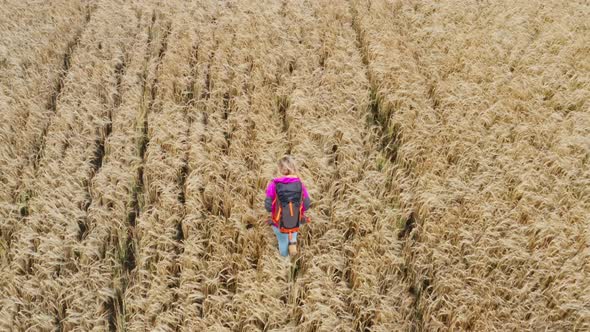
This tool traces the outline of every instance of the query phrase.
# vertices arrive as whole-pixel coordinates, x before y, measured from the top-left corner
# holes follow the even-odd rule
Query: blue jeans
[[[288,234],[284,233],[281,233],[277,227],[271,226],[277,238],[280,254],[283,256],[287,256],[289,255],[288,248],[289,241]],[[297,233],[295,232],[296,233],[292,233],[292,237],[293,241],[297,241]]]

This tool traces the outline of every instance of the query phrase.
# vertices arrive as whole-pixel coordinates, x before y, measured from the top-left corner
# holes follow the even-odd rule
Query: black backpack
[[[273,219],[279,226],[279,231],[282,233],[294,233],[298,231],[303,219],[303,190],[301,182],[285,183],[277,183],[275,184],[276,206],[276,213]]]

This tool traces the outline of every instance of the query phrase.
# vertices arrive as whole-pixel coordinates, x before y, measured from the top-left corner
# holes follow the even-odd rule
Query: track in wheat
[[[588,6],[587,2],[417,2],[374,0],[324,1],[162,1],[62,0],[39,4],[11,0],[3,2],[0,17],[0,228],[0,326],[6,330],[255,331],[587,330],[590,326],[590,235],[589,110],[590,84]],[[264,189],[275,173],[275,161],[284,154],[294,154],[313,202],[312,222],[299,233],[300,254],[290,259],[280,257],[263,209]]]

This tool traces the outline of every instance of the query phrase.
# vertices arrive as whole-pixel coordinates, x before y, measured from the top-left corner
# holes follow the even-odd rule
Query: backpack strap
[[[278,192],[277,185],[278,185],[275,181],[275,200],[277,204],[275,204],[275,211],[276,213],[274,217],[273,215],[273,219],[277,225],[280,221],[281,216],[282,212],[282,204],[279,197]]]
[[[299,221],[301,222],[303,219],[304,200],[303,188],[303,184],[301,182],[301,194],[300,199],[299,216]]]

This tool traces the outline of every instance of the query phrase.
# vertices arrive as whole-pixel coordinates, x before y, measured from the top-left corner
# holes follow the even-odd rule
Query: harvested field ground
[[[60,0],[43,2],[0,0],[0,306],[0,330],[13,331],[512,331],[590,331],[590,3],[586,1],[404,1],[400,0],[300,1]],[[312,200],[311,221],[299,234],[299,255],[290,259],[280,257],[273,232],[265,223],[264,188],[275,173],[277,159],[287,153],[294,155]]]

